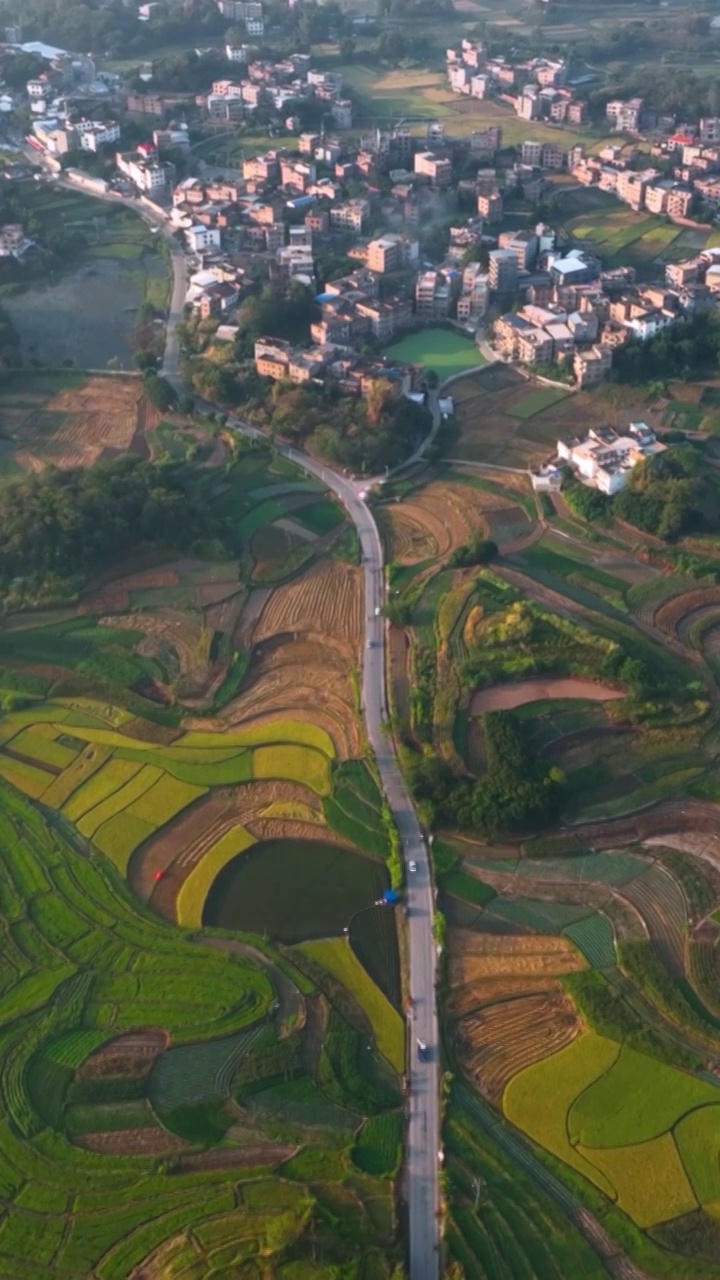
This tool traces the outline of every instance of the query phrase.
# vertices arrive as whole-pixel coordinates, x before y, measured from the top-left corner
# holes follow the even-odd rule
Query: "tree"
[[[151,372],[143,377],[143,392],[152,404],[162,412],[172,409],[177,404],[177,394],[167,379]]]

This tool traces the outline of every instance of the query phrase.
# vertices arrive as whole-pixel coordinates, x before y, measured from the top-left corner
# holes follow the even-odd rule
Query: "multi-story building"
[[[499,238],[499,250],[515,253],[519,268],[528,270],[534,266],[538,252],[538,236],[534,231],[522,230],[515,232],[511,231],[502,233]]]
[[[503,199],[502,195],[498,189],[495,189],[488,194],[480,194],[477,198],[477,210],[478,214],[490,223],[501,221],[503,214]]]
[[[558,143],[544,143],[541,150],[540,167],[544,169],[553,170],[561,170],[564,165],[566,157],[564,149]]]
[[[452,166],[449,159],[438,156],[431,151],[417,153],[414,158],[414,171],[417,175],[428,178],[434,187],[447,187],[452,181]]]
[[[720,143],[720,117],[706,117],[700,119],[699,126],[699,133],[700,141],[705,144],[713,144]]]
[[[221,248],[221,234],[219,228],[197,224],[185,230],[185,236],[188,247],[193,253],[198,253]]]
[[[470,150],[473,158],[487,157],[492,158],[502,147],[502,128],[498,126],[490,126],[483,130],[473,131],[470,136]]]
[[[503,249],[491,250],[488,256],[489,286],[491,293],[503,295],[509,295],[516,292],[518,281],[518,257],[513,250]]]
[[[6,224],[0,227],[0,258],[14,257],[19,259],[33,242],[27,238],[22,224]]]
[[[541,103],[538,89],[532,86],[525,86],[522,92],[515,100],[515,110],[517,115],[522,119],[530,121],[538,119],[541,113]]]
[[[258,155],[247,159],[243,159],[242,171],[245,181],[259,181],[274,184],[279,180],[279,159],[276,152],[271,151],[262,155]]]
[[[626,435],[620,436],[613,428],[592,428],[586,438],[558,439],[557,450],[558,457],[567,461],[588,485],[608,495],[615,494],[626,486],[634,466],[644,459],[665,451],[667,446],[658,442],[652,430],[643,422],[630,423]]]
[[[160,163],[156,155],[144,155],[136,153],[116,153],[116,163],[118,170],[126,176],[140,191],[151,193],[161,191],[167,186],[171,176],[171,167]]]
[[[655,171],[642,171],[629,170],[619,172],[617,177],[616,190],[618,197],[630,205],[634,210],[638,211],[644,206],[646,189],[657,175]]]
[[[165,113],[167,106],[165,98],[156,94],[145,94],[131,93],[127,96],[126,103],[128,114],[148,115],[162,117]]]
[[[671,188],[668,194],[667,205],[667,214],[672,219],[679,219],[687,217],[693,197],[693,191],[688,187],[681,184],[677,184]]]
[[[370,201],[359,196],[344,203],[330,209],[330,221],[332,226],[338,229],[356,232],[361,231],[370,214]]]
[[[419,252],[419,246],[417,241],[406,236],[393,233],[389,233],[370,241],[368,246],[367,265],[368,269],[381,274],[400,270],[411,265],[417,261]]]
[[[464,269],[462,280],[462,291],[457,303],[457,319],[461,323],[474,327],[481,321],[488,308],[489,290],[489,277],[482,269],[479,263],[471,263]]]
[[[596,344],[582,351],[576,351],[573,358],[573,370],[578,386],[585,387],[599,384],[609,371],[612,365],[612,347]]]
[[[349,99],[337,99],[330,104],[330,109],[335,125],[341,129],[348,129],[352,127],[352,101]]]
[[[524,164],[535,166],[540,166],[543,149],[543,143],[533,140],[527,140],[522,143],[521,148],[521,159]]]
[[[52,81],[47,74],[43,73],[36,78],[28,80],[26,87],[28,96],[32,102],[48,101],[53,95],[55,91]]]
[[[119,141],[120,137],[120,125],[116,122],[105,122],[79,121],[74,123],[73,127],[78,137],[80,148],[96,153],[101,146]]]
[[[453,299],[453,294],[450,281],[442,271],[428,270],[419,274],[415,289],[415,305],[416,315],[424,320],[443,319],[449,316]]]
[[[612,121],[614,132],[631,133],[638,133],[644,104],[642,97],[636,97],[628,100],[610,100],[606,106],[606,118]]]

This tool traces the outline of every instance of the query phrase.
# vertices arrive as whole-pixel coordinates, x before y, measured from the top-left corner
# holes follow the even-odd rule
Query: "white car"
[[[413,860],[408,862],[408,866],[410,873],[415,873],[417,870],[417,863]]]

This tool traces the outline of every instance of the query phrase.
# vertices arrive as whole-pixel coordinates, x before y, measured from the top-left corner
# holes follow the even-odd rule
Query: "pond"
[[[387,870],[383,864],[326,841],[288,838],[261,842],[235,858],[222,869],[207,895],[202,924],[230,930],[263,934],[278,942],[289,943],[341,934],[358,911],[371,906],[388,886]],[[386,913],[392,922],[392,911]]]

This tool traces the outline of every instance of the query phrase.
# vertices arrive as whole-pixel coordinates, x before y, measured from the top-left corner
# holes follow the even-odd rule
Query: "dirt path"
[[[490,711],[511,710],[531,702],[558,699],[579,699],[602,702],[614,699],[623,699],[626,695],[624,691],[587,680],[576,678],[559,678],[544,680],[531,680],[488,687],[476,691],[472,697],[470,707],[471,714],[475,715]]]

